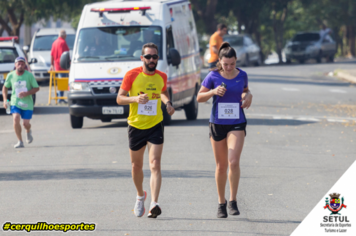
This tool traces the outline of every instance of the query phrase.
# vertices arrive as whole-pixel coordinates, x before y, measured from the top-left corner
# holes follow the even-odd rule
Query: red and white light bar
[[[11,36],[7,37],[0,37],[0,41],[7,41],[18,40],[18,36]]]
[[[132,7],[130,8],[93,8],[92,7],[91,12],[100,12],[98,13],[105,12],[111,13],[126,12],[140,10],[142,11],[151,10],[151,7]]]

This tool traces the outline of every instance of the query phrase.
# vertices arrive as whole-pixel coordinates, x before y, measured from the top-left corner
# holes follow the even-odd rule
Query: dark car
[[[304,63],[307,59],[315,59],[319,63],[321,62],[322,58],[326,58],[328,61],[332,62],[334,61],[334,57],[336,53],[336,44],[333,40],[329,34],[326,34],[321,37],[319,32],[305,32],[301,33],[297,33],[292,40],[287,43],[284,49],[286,57],[286,62],[290,63],[292,59],[298,60],[300,63]]]

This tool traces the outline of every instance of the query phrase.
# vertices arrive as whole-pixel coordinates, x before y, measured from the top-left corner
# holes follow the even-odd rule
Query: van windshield
[[[58,38],[58,35],[47,35],[43,36],[36,36],[34,41],[33,50],[34,51],[50,51],[52,47],[53,42]],[[66,38],[66,42],[70,50],[72,50],[74,45],[75,35],[71,34],[68,34]]]
[[[159,57],[162,58],[162,29],[158,26],[116,26],[114,27],[109,27],[87,28],[81,29],[78,36],[74,61],[79,62],[106,61],[124,61],[131,60],[136,61],[140,60],[143,45],[150,42],[154,43],[158,46],[159,52]]]

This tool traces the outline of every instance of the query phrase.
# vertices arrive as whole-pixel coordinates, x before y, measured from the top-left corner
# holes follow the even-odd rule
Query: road
[[[356,60],[331,63],[257,67],[241,68],[249,74],[249,85],[254,97],[252,107],[246,111],[248,120],[247,135],[241,159],[241,177],[238,195],[238,204],[241,216],[216,219],[217,197],[214,175],[215,164],[208,136],[208,123],[211,107],[211,100],[199,105],[199,115],[197,121],[186,121],[184,111],[177,111],[170,126],[165,127],[165,143],[162,162],[163,182],[159,201],[163,214],[156,219],[136,218],[133,213],[136,192],[131,177],[126,120],[116,120],[110,123],[85,119],[83,129],[71,130],[67,106],[47,106],[48,86],[42,85],[39,93],[32,123],[33,127],[34,142],[19,150],[12,147],[16,140],[10,116],[6,115],[4,109],[0,109],[0,156],[2,164],[0,168],[0,222],[34,223],[38,222],[57,223],[96,223],[96,230],[89,235],[290,235],[317,203],[355,160],[356,146],[356,86],[325,74],[336,69],[350,69],[355,67]],[[144,184],[146,191],[149,186],[149,170],[146,152],[144,167],[145,179]],[[27,232],[7,232],[8,235],[23,235]],[[146,208],[151,200],[148,196]],[[30,235],[40,235],[37,231]]]

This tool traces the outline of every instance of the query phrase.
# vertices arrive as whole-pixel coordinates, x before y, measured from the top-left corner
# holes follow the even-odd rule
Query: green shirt
[[[32,95],[27,96],[23,98],[18,98],[18,94],[23,91],[25,92],[29,91],[34,88],[38,88],[39,87],[32,73],[31,73],[26,70],[25,69],[24,73],[20,76],[16,74],[16,70],[14,70],[7,75],[6,80],[4,86],[9,89],[12,89],[11,102],[11,106],[15,106],[23,110],[33,110],[33,102]]]

